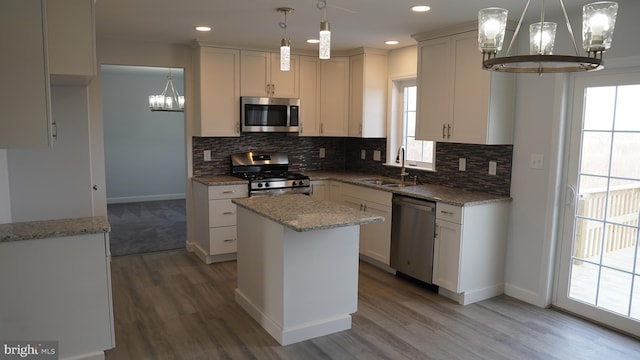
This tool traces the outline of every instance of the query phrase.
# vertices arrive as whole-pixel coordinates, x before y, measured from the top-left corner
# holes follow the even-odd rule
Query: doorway
[[[575,313],[640,337],[640,252],[638,248],[640,208],[640,105],[640,72],[631,72],[626,74],[594,75],[576,78],[574,86],[574,97],[568,153],[569,157],[566,179],[569,188],[564,217],[558,287],[556,293],[556,305]]]
[[[162,94],[170,70],[177,92],[184,94],[184,69],[152,67],[111,65],[101,65],[105,157],[105,170],[108,218],[111,225],[110,243],[112,255],[116,256],[184,248],[186,244],[186,153],[185,121],[183,112],[151,111],[149,105],[149,95]]]

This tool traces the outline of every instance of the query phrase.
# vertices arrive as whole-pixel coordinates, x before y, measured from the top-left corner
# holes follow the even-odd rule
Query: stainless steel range
[[[249,197],[262,196],[267,196],[298,193],[299,194],[310,194],[310,182],[309,177],[301,174],[288,171],[288,155],[281,153],[268,153],[246,152],[231,155],[231,174],[249,181]]]

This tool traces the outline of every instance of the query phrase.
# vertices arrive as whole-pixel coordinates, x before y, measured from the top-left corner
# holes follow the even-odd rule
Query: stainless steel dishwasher
[[[432,284],[435,226],[435,211],[436,203],[398,195],[394,195],[392,205],[392,219],[390,265],[396,271],[427,283]]]

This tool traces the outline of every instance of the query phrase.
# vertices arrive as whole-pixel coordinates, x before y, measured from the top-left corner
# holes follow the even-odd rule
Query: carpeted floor
[[[109,222],[111,226],[110,241],[110,247],[112,256],[135,254],[185,248],[186,240],[186,202],[183,198],[178,200],[168,200],[115,204],[111,204],[107,206]]]

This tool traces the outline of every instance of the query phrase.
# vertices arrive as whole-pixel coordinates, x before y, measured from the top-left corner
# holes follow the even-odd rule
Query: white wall
[[[184,198],[187,179],[186,174],[185,135],[184,112],[151,112],[148,107],[147,96],[151,94],[159,94],[166,84],[167,68],[157,68],[133,66],[102,65],[102,96],[107,201],[108,203],[142,201]],[[179,94],[184,94],[183,69],[172,69],[173,82]]]
[[[551,300],[554,259],[557,243],[556,233],[558,225],[555,221],[559,211],[563,211],[562,200],[564,187],[558,179],[562,174],[562,154],[565,111],[563,102],[567,95],[566,88],[572,78],[567,75],[546,75],[541,76],[535,75],[518,75],[511,195],[513,199],[510,218],[505,277],[507,294],[539,306],[548,306]],[[633,0],[619,0],[619,10],[612,48],[605,55],[605,70],[618,66],[640,65],[640,43],[637,39],[640,29],[636,16],[640,11],[640,2]],[[564,29],[557,37],[556,54],[575,54]],[[532,153],[544,154],[544,170],[530,169],[528,164]],[[576,36],[581,37],[581,14],[574,14],[570,19]],[[526,43],[521,36],[520,49],[526,49]],[[559,29],[564,28],[562,20],[556,20]],[[581,39],[577,37],[578,45],[581,50]],[[635,60],[628,61],[629,57],[639,57]]]
[[[417,73],[417,45],[398,49],[390,51],[388,57],[388,63],[389,69],[388,73],[390,78],[398,77],[415,76]]]
[[[0,224],[5,223],[9,223],[13,220],[11,218],[10,197],[10,193],[8,172],[6,150],[0,148]]]

